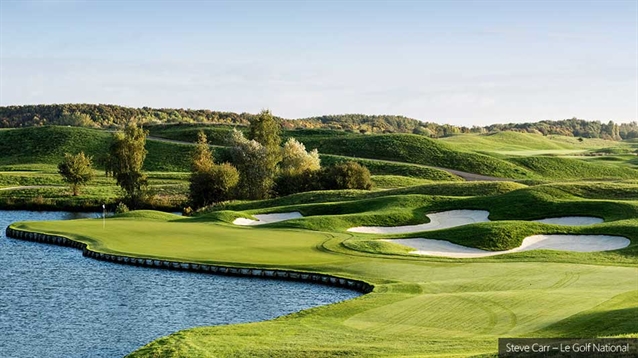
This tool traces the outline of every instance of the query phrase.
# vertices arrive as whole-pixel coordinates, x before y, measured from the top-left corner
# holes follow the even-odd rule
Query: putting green
[[[64,235],[87,244],[91,250],[107,253],[118,253],[151,258],[174,258],[178,260],[209,263],[220,262],[242,265],[302,265],[309,262],[324,264],[344,261],[344,257],[321,251],[318,247],[328,238],[328,234],[324,234],[307,231],[279,229],[256,232],[246,228],[237,228],[207,223],[193,223],[179,220],[168,222],[154,220],[150,221],[114,218],[106,220],[104,227],[102,220],[90,219],[56,222],[37,222],[14,226],[18,228],[25,227]],[[294,237],[294,240],[282,240],[281,237]]]
[[[345,302],[311,309],[270,321],[237,325],[196,328],[176,333],[155,341],[133,353],[131,357],[193,357],[244,356],[248,357],[419,356],[467,356],[496,353],[498,337],[547,335],[549,329],[553,336],[590,336],[621,335],[638,336],[638,323],[617,312],[617,302],[637,307],[638,268],[553,262],[536,263],[536,258],[547,260],[548,251],[528,252],[520,263],[480,259],[469,262],[456,260],[438,261],[430,259],[374,254],[349,250],[342,242],[356,237],[352,235],[263,227],[242,227],[170,216],[149,214],[136,217],[107,219],[104,229],[101,220],[17,223],[15,228],[60,234],[84,242],[97,251],[203,263],[230,263],[240,266],[267,266],[328,273],[365,280],[375,285],[375,292]],[[583,332],[582,325],[569,323],[584,312],[596,312],[590,326],[601,328]],[[624,327],[620,331],[604,327]]]

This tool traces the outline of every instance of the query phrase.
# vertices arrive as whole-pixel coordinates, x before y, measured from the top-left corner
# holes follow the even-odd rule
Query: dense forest
[[[469,127],[424,122],[403,116],[389,115],[344,114],[342,115],[328,115],[297,119],[278,118],[286,129],[315,129],[320,128],[365,133],[413,133],[435,138],[464,133],[487,133],[499,131],[513,131],[535,133],[545,135],[562,135],[587,138],[601,138],[615,140],[638,138],[638,122],[617,124],[613,122],[589,121],[575,118],[562,120],[525,123],[496,124],[484,127],[475,126]],[[8,128],[49,125],[62,125],[104,128],[119,128],[132,121],[145,124],[176,123],[227,124],[234,125],[247,125],[255,115],[248,113],[238,113],[207,110],[177,109],[163,108],[159,109],[146,107],[136,108],[102,104],[54,104],[48,105],[0,106],[0,128]]]

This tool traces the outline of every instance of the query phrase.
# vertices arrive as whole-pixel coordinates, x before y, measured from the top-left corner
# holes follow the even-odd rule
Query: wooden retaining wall
[[[373,292],[374,286],[362,281],[343,278],[331,275],[272,269],[222,266],[163,260],[101,253],[88,249],[86,244],[57,235],[52,235],[15,229],[10,226],[6,228],[6,236],[11,238],[70,247],[82,250],[83,256],[103,261],[107,261],[122,264],[176,270],[189,271],[212,274],[254,277],[273,279],[312,282],[332,286],[343,287],[363,293]]]

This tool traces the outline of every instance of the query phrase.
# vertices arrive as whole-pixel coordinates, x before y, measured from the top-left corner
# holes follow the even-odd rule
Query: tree
[[[228,162],[220,165],[212,165],[211,167],[192,173],[190,178],[189,193],[190,200],[193,206],[198,208],[232,199],[236,187],[239,181],[240,176],[238,170]]]
[[[367,168],[355,162],[345,162],[325,168],[321,173],[323,188],[327,190],[352,189],[362,189],[367,190],[371,189],[372,185],[370,173]]]
[[[71,114],[67,111],[64,111],[59,119],[60,124],[65,125],[83,127],[94,127],[95,125],[90,116],[90,115],[76,111]]]
[[[261,113],[250,121],[248,138],[256,141],[273,152],[278,152],[281,141],[281,124],[274,118],[269,110],[263,110]]]
[[[239,185],[240,195],[248,199],[262,199],[267,198],[272,194],[275,176],[277,172],[277,165],[281,159],[280,137],[281,125],[268,110],[263,110],[260,114],[250,119],[249,132],[249,139],[244,138],[242,133],[234,130],[230,140],[232,148],[231,153],[233,162],[241,174]]]
[[[317,149],[312,150],[311,152],[307,152],[304,144],[293,138],[289,138],[284,145],[282,151],[282,159],[280,163],[280,171],[282,175],[297,175],[307,171],[316,171],[320,169],[320,158]]]
[[[294,138],[290,138],[284,145],[282,149],[282,159],[279,165],[280,167],[279,174],[275,181],[275,191],[280,195],[287,195],[295,193],[320,189],[318,177],[318,173],[321,168],[319,155],[316,149],[312,150],[311,152],[307,152],[305,146]]]
[[[138,207],[145,200],[147,189],[147,176],[142,172],[142,168],[147,152],[145,147],[147,132],[142,128],[137,127],[136,123],[132,123],[127,126],[123,132],[118,132],[113,135],[113,141],[109,150],[111,170],[116,181],[126,193],[126,198],[132,208]]]
[[[266,148],[268,153],[267,158],[267,166],[274,176],[277,164],[281,159],[281,136],[281,124],[274,118],[269,110],[263,110],[262,112],[250,121],[248,139],[256,141]]]
[[[69,183],[74,197],[78,195],[80,186],[86,185],[93,177],[91,157],[87,157],[82,151],[76,155],[66,153],[63,162],[59,163],[58,168],[58,172],[62,177],[64,182]]]
[[[239,170],[240,176],[238,187],[239,196],[248,199],[261,199],[268,198],[271,194],[274,181],[273,165],[269,161],[269,153],[268,149],[258,142],[254,140],[247,140],[240,131],[232,130],[229,142],[231,146],[230,152],[233,164]]]
[[[198,134],[197,144],[193,153],[192,162],[191,166],[192,172],[205,171],[211,168],[214,164],[212,157],[212,153],[209,146],[206,134],[200,130]]]
[[[235,189],[239,181],[239,173],[235,167],[227,163],[215,166],[205,132],[199,131],[197,145],[193,153],[192,162],[192,171],[190,179],[189,192],[189,197],[193,206],[197,208],[231,199]]]

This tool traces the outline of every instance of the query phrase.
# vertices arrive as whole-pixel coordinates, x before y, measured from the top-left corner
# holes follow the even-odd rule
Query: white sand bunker
[[[478,258],[525,251],[542,249],[578,252],[591,252],[615,250],[625,248],[631,243],[627,238],[618,236],[596,235],[535,235],[524,239],[521,246],[514,249],[503,251],[489,251],[458,245],[447,241],[418,238],[410,239],[383,240],[390,242],[401,244],[416,249],[413,254],[443,257],[460,258]]]
[[[452,210],[443,212],[428,214],[427,216],[431,221],[425,224],[389,227],[382,227],[368,226],[354,227],[346,230],[352,232],[374,234],[392,234],[430,231],[443,229],[481,222],[489,222],[489,212],[481,210]],[[581,216],[570,216],[566,217],[558,217],[539,220],[533,220],[536,222],[550,224],[574,226],[581,226],[597,224],[605,221],[602,218]]]
[[[562,217],[550,218],[539,220],[533,220],[537,222],[549,224],[565,225],[574,226],[583,226],[597,224],[605,222],[603,219],[595,217],[577,216],[570,216],[568,217]]]
[[[249,226],[260,225],[278,222],[293,219],[304,217],[301,213],[297,212],[290,212],[288,213],[282,213],[264,214],[252,215],[259,220],[255,220],[244,218],[238,218],[233,221],[233,224],[238,225]]]
[[[389,227],[376,227],[370,226],[354,227],[346,230],[352,232],[377,234],[400,233],[405,233],[437,230],[481,222],[488,222],[489,211],[480,210],[454,210],[429,214],[427,216],[431,221],[425,224]]]

